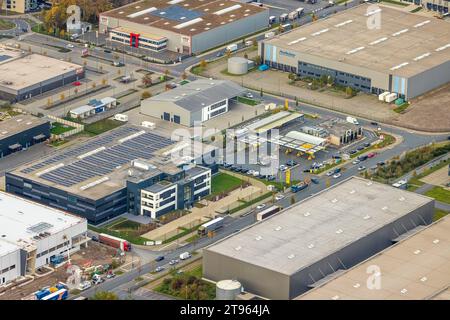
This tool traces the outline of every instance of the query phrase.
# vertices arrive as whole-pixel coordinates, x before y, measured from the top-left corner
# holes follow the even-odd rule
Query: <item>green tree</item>
[[[351,87],[347,86],[349,87],[346,87],[345,92],[347,96],[348,97],[352,97],[354,95],[354,91]]]
[[[114,292],[104,291],[98,291],[92,296],[92,300],[118,300],[118,296]]]

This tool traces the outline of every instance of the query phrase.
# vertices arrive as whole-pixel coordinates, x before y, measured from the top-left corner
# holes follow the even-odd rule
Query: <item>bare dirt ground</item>
[[[448,166],[444,166],[444,167],[436,171],[421,179],[421,181],[422,181],[428,184],[432,184],[433,185],[446,187],[447,184],[450,183],[450,176],[448,176]]]
[[[408,125],[419,129],[423,127],[432,128],[437,131],[450,131],[450,83],[449,83],[435,90],[429,92],[411,101],[411,106],[406,111],[406,113],[401,115],[397,123],[403,126]]]
[[[49,274],[41,277],[37,277],[31,282],[21,287],[17,286],[7,290],[4,294],[0,295],[0,300],[19,300],[28,296],[46,286],[52,286],[60,282],[66,282],[69,275],[66,270],[67,263]],[[92,265],[111,264],[113,255],[117,252],[114,248],[108,247],[94,242],[90,242],[88,248],[84,248],[71,256],[71,262],[73,265],[77,265],[81,267],[84,265],[88,266]]]

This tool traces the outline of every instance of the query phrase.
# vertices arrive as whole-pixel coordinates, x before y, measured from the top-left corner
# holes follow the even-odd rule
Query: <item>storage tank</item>
[[[248,60],[244,58],[240,57],[233,57],[229,59],[228,60],[228,72],[231,74],[239,75],[246,74],[248,71]]]
[[[240,282],[235,280],[223,280],[216,283],[216,300],[235,300],[237,295],[239,295],[242,291],[242,286]]]

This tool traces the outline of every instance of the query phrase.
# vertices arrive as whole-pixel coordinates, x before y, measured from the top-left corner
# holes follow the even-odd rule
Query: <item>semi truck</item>
[[[102,233],[103,234],[99,234],[98,240],[102,243],[108,245],[112,247],[117,248],[123,251],[131,251],[131,244],[127,241],[123,239],[106,234]]]
[[[201,235],[206,235],[208,232],[217,230],[218,229],[222,227],[223,227],[223,222],[224,218],[223,217],[219,217],[217,218],[212,220],[206,223],[201,225],[198,229],[198,234]]]
[[[289,20],[294,20],[298,17],[298,13],[297,11],[293,11],[289,13],[288,16]]]
[[[308,187],[308,184],[304,182],[301,182],[296,185],[291,186],[291,191],[294,193],[298,192],[302,190],[303,190]]]
[[[272,206],[270,207],[257,213],[256,217],[257,221],[261,221],[280,211],[281,208],[278,206]]]
[[[288,18],[288,14],[286,13],[282,14],[281,14],[279,18],[279,21],[282,22],[286,21]]]

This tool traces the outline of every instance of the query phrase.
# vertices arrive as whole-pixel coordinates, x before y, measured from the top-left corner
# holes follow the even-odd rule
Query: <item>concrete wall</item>
[[[0,257],[0,286],[13,280],[22,275],[21,270],[21,251],[18,247],[15,251],[8,253]],[[12,267],[12,266],[16,266],[8,271],[2,273],[2,270]],[[0,249],[2,245],[2,241],[0,241]]]
[[[257,14],[241,19],[235,21],[199,34],[192,36],[192,53],[199,53],[229,42],[239,38],[259,31],[268,27],[269,13],[268,9]]]
[[[416,97],[427,92],[445,84],[450,81],[450,60],[440,65],[425,71],[412,77],[408,79],[407,84],[407,99],[411,99]]]
[[[203,252],[203,277],[210,280],[217,281],[228,279],[234,279],[239,281],[242,285],[244,290],[253,293],[263,296],[270,299],[289,299],[289,276],[281,273],[247,263],[241,261],[206,249]]]
[[[142,114],[148,115],[159,119],[163,119],[164,112],[169,113],[171,121],[172,121],[174,115],[180,116],[180,124],[187,126],[191,126],[191,112],[184,109],[171,102],[159,101],[154,101],[150,99],[142,100],[140,109]]]
[[[34,141],[33,137],[42,134],[44,134],[46,138],[42,141],[44,141],[50,137],[50,122],[45,123],[41,124],[18,133],[0,140],[0,159],[12,153],[8,146],[18,143],[22,145],[22,147],[27,148],[39,142]]]

